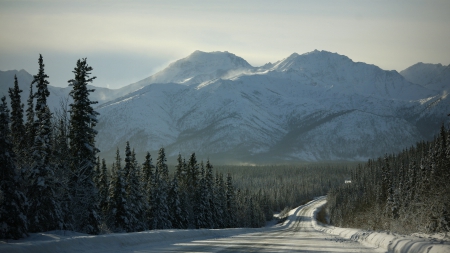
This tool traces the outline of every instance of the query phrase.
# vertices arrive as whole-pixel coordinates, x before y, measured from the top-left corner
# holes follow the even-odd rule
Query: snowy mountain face
[[[419,84],[432,90],[441,91],[445,90],[446,91],[450,91],[450,65],[444,66],[441,64],[432,64],[418,63],[400,72],[407,80],[413,83]]]
[[[105,158],[113,157],[118,146],[122,151],[127,140],[134,147],[141,160],[147,150],[154,154],[163,145],[169,155],[174,156],[180,153],[186,156],[195,151],[200,158],[210,158],[216,163],[244,162],[261,163],[290,161],[345,160],[363,160],[398,151],[413,145],[418,141],[432,138],[438,131],[440,124],[449,122],[446,115],[450,112],[450,105],[447,94],[450,77],[449,66],[425,64],[417,64],[401,72],[383,70],[373,65],[353,61],[346,56],[323,51],[315,51],[300,55],[295,53],[282,60],[259,67],[253,67],[240,57],[227,52],[216,52],[208,53],[197,51],[187,57],[171,64],[163,70],[143,80],[116,90],[95,87],[90,100],[99,101],[96,111],[100,113],[98,127],[97,145]],[[22,100],[25,106],[33,76],[25,71],[0,71],[0,95],[8,95],[8,88],[13,86],[15,73],[22,91]],[[71,87],[61,88],[49,86],[50,94],[48,103],[53,111],[59,109],[61,99],[68,98]]]
[[[152,83],[176,83],[186,85],[196,84],[220,78],[224,79],[233,77],[245,72],[253,71],[254,68],[242,58],[228,52],[214,52],[208,53],[200,51],[196,51],[190,55],[171,64],[163,70],[151,76],[136,83],[126,86],[120,89],[131,91],[134,91]]]
[[[142,158],[146,151],[153,152],[163,146],[170,155],[197,153],[201,157],[208,157],[217,162],[254,162],[259,163],[298,160],[312,161],[321,160],[361,160],[399,151],[412,145],[421,140],[432,138],[450,111],[448,100],[445,92],[428,88],[408,81],[396,71],[385,71],[373,65],[354,62],[344,56],[323,51],[315,51],[302,55],[294,54],[276,63],[254,68],[241,58],[226,52],[205,53],[197,51],[187,57],[171,64],[164,70],[131,86],[138,90],[99,106],[97,110],[100,112],[97,143],[102,156],[113,156],[117,147],[122,149],[127,139]]]

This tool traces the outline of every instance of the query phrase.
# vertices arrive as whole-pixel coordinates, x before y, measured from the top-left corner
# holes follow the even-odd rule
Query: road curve
[[[320,198],[311,202],[292,211],[292,214],[283,226],[254,230],[259,232],[239,234],[228,237],[173,242],[141,245],[138,248],[134,247],[131,249],[122,248],[119,252],[137,252],[141,253],[154,252],[258,252],[387,252],[379,248],[371,248],[354,241],[317,231],[313,227],[311,220],[312,213],[317,207],[324,203],[324,198]]]

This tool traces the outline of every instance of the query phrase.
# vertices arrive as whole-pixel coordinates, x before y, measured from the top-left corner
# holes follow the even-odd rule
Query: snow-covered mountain
[[[196,84],[220,78],[229,78],[245,72],[253,71],[254,69],[250,64],[240,57],[228,52],[214,52],[208,53],[197,50],[187,57],[174,62],[161,71],[149,77],[135,83],[126,86],[120,89],[131,92],[153,83],[176,83],[186,85]]]
[[[142,159],[146,151],[154,152],[163,145],[170,155],[197,153],[202,158],[210,157],[216,162],[250,162],[259,163],[292,160],[355,160],[375,157],[406,148],[421,140],[432,138],[442,123],[448,122],[447,115],[450,111],[450,104],[447,95],[450,77],[449,66],[418,63],[401,72],[383,70],[376,66],[353,61],[347,57],[339,54],[318,50],[304,54],[293,54],[282,60],[259,67],[253,67],[240,57],[227,52],[216,52],[208,53],[197,51],[186,57],[171,64],[163,70],[145,79],[116,90],[97,87],[90,99],[100,101],[96,111],[100,112],[98,130],[97,143],[103,157],[113,157],[117,146],[122,150],[128,140]],[[22,99],[25,105],[33,75],[22,71],[0,71],[0,95],[8,95],[7,90],[12,87],[15,73],[23,90]],[[61,98],[67,98],[72,87],[61,88],[49,86],[50,94],[48,102],[52,110],[59,108]]]
[[[420,62],[400,72],[407,80],[413,83],[419,84],[430,89],[438,91],[450,91],[450,65],[444,66],[441,64],[428,64]]]
[[[118,146],[122,149],[128,139],[141,157],[145,151],[155,151],[163,145],[170,155],[197,153],[202,156],[225,162],[268,162],[288,160],[319,160],[364,159],[398,151],[414,144],[419,140],[431,138],[437,131],[440,124],[447,121],[446,116],[450,109],[446,93],[439,90],[433,90],[408,81],[396,71],[385,71],[373,65],[354,62],[346,56],[324,51],[315,51],[300,55],[295,53],[276,63],[257,68],[251,66],[243,59],[227,52],[206,53],[197,51],[187,57],[171,64],[163,71],[127,87],[136,91],[99,106],[98,144],[103,156],[112,156]]]

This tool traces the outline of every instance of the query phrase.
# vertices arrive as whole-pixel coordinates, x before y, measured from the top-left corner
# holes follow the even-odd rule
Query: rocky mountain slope
[[[444,66],[441,64],[434,64],[418,63],[400,72],[407,80],[413,83],[419,84],[430,89],[438,91],[450,91],[450,65]]]
[[[173,63],[163,70],[143,80],[116,90],[96,87],[91,99],[99,102],[96,110],[100,113],[97,142],[102,157],[113,157],[118,146],[122,151],[126,141],[130,141],[141,160],[147,150],[156,155],[156,150],[164,146],[171,157],[180,153],[186,156],[195,151],[199,157],[225,163],[263,163],[293,161],[342,160],[363,160],[406,148],[421,140],[432,138],[442,123],[447,123],[450,105],[447,93],[450,82],[450,70],[448,66],[418,63],[401,72],[383,70],[376,66],[351,60],[347,56],[318,50],[301,55],[295,53],[282,60],[259,67],[253,67],[243,59],[228,52],[216,52],[208,53],[197,51],[188,56]],[[22,71],[0,71],[0,94],[7,95],[7,88],[12,87],[15,73],[23,90],[22,99],[25,105],[33,75]],[[71,87],[61,88],[50,86],[49,107],[54,110],[59,109],[61,99],[67,98]]]
[[[447,121],[446,115],[450,110],[446,93],[407,81],[404,77],[395,71],[385,71],[373,65],[354,62],[346,56],[324,51],[315,51],[302,55],[294,54],[276,63],[257,68],[251,66],[241,58],[227,52],[206,53],[197,51],[191,55],[172,64],[162,71],[129,87],[136,87],[136,91],[99,106],[98,146],[105,156],[112,156],[117,147],[123,148],[125,141],[129,140],[141,157],[145,151],[154,151],[163,145],[170,155],[182,154],[187,155],[191,152],[223,162],[254,162],[259,163],[298,160],[314,161],[319,160],[356,160],[374,157],[406,148],[421,140],[431,138],[438,130],[439,125]]]

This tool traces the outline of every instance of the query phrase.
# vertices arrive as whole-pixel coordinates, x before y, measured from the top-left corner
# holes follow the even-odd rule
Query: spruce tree
[[[128,217],[130,216],[130,212],[128,204],[126,191],[127,187],[123,169],[121,165],[121,160],[120,156],[119,149],[117,149],[115,162],[113,166],[113,176],[110,185],[109,190],[108,207],[110,219],[109,224],[113,227],[115,231],[131,231],[130,221]]]
[[[144,209],[142,204],[144,199],[142,194],[141,183],[139,179],[138,169],[137,167],[135,155],[130,149],[128,140],[126,144],[125,155],[125,167],[124,167],[126,183],[126,189],[128,204],[130,211],[128,219],[130,224],[129,232],[134,231],[142,231],[146,227],[143,220],[144,214]]]
[[[216,227],[219,228],[225,228],[226,226],[226,220],[227,222],[228,218],[226,215],[226,206],[227,202],[226,195],[226,191],[225,184],[223,178],[223,174],[216,173],[215,185],[214,189],[215,195],[214,199],[215,203],[215,215],[214,213]]]
[[[36,100],[35,112],[37,117],[34,126],[36,131],[33,146],[31,147],[32,157],[31,169],[27,172],[27,182],[28,186],[27,195],[29,202],[28,216],[30,232],[38,232],[64,228],[63,216],[59,200],[56,193],[59,190],[55,181],[54,167],[49,163],[51,152],[51,113],[46,103],[49,92],[47,86],[49,82],[46,80],[49,76],[45,74],[42,56],[40,54],[39,63],[39,72],[34,77],[32,84],[36,84],[37,90],[33,96]]]
[[[186,210],[182,208],[182,205],[179,192],[177,176],[175,175],[171,183],[168,195],[169,209],[170,214],[169,218],[173,228],[182,229],[187,227],[187,221],[188,223]]]
[[[100,218],[98,214],[97,189],[93,181],[93,175],[96,162],[96,154],[98,150],[95,146],[95,137],[97,132],[94,128],[97,123],[97,118],[98,113],[93,109],[92,105],[98,102],[89,100],[89,94],[95,90],[88,89],[87,85],[93,81],[96,77],[90,77],[93,68],[86,63],[86,58],[78,60],[73,72],[75,76],[74,79],[69,80],[69,86],[73,86],[70,95],[73,99],[73,103],[70,106],[70,123],[69,130],[72,176],[70,181],[71,183],[70,187],[71,191],[73,208],[76,223],[75,224],[76,230],[82,232],[96,235],[99,231]]]
[[[227,222],[226,227],[231,228],[236,227],[237,223],[236,216],[237,208],[236,201],[236,197],[231,175],[231,174],[228,173],[227,177],[226,186],[226,217],[228,218]]]
[[[13,146],[14,151],[19,158],[22,158],[25,147],[25,127],[23,119],[23,109],[24,105],[21,102],[21,97],[20,93],[23,91],[19,87],[17,77],[15,74],[14,79],[14,87],[9,89],[10,102],[11,106],[11,134]]]
[[[13,150],[13,146],[10,140],[9,125],[10,119],[5,97],[2,97],[0,107],[0,193],[2,197],[0,199],[0,239],[18,239],[27,236],[27,219],[25,215],[26,205],[27,201],[25,195],[21,190],[21,182],[15,166],[15,155]]]
[[[35,120],[34,101],[33,84],[30,84],[30,89],[29,96],[27,100],[26,120],[25,127],[25,149],[26,147],[25,156],[26,162],[30,165],[31,165],[32,157],[31,153],[32,154],[31,150],[34,144],[34,141],[36,134]]]
[[[192,153],[188,162],[187,169],[187,180],[186,184],[193,188],[192,190],[196,189],[198,185],[199,179],[199,173],[200,175],[199,167],[197,162],[195,153]]]
[[[166,157],[164,148],[160,148],[159,152],[158,153],[157,163],[156,165],[158,169],[162,180],[164,180],[168,185],[169,179],[169,172],[167,163],[167,159]]]
[[[104,219],[105,221],[107,217],[108,203],[108,187],[109,183],[108,179],[107,168],[106,164],[105,159],[102,159],[99,175],[97,189],[98,187],[99,207],[99,208],[103,215]]]
[[[169,217],[168,202],[167,198],[168,188],[167,182],[168,176],[168,167],[167,167],[165,154],[164,147],[159,150],[154,176],[154,189],[152,195],[152,229],[166,229],[172,227]]]
[[[151,156],[149,152],[147,152],[144,163],[142,165],[142,173],[143,189],[145,193],[145,204],[146,202],[145,209],[146,209],[145,214],[145,218],[146,224],[148,228],[152,228],[152,223],[153,219],[152,214],[152,202],[154,183],[154,176],[153,169],[155,168],[153,164],[152,165],[152,160]]]
[[[195,224],[196,228],[210,228],[210,215],[208,215],[209,209],[209,196],[206,183],[205,175],[205,171],[204,166],[202,161],[200,167],[200,179],[199,184],[195,191],[194,210]]]

